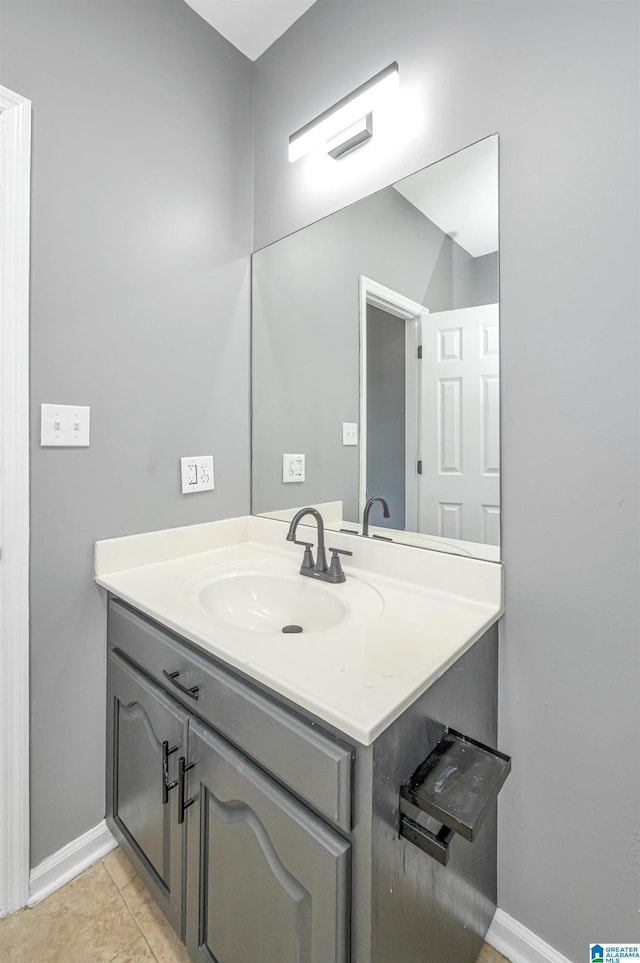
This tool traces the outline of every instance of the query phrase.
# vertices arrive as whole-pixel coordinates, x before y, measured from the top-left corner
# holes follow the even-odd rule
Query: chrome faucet
[[[319,511],[311,507],[299,509],[291,521],[286,540],[305,547],[304,557],[300,570],[300,574],[333,583],[340,583],[346,580],[340,561],[339,555],[352,555],[352,552],[329,547],[332,556],[330,566],[327,565],[324,536],[324,522]],[[300,520],[308,514],[314,517],[318,529],[317,546],[317,557],[314,563],[312,549],[314,543],[295,540],[295,536]]]
[[[383,507],[383,517],[389,519],[390,515],[387,501],[382,497],[371,497],[366,503],[363,514],[362,531],[362,536],[368,537],[369,531],[369,514],[373,505],[378,501]],[[374,536],[383,538],[383,536]],[[387,541],[392,539],[383,539]]]

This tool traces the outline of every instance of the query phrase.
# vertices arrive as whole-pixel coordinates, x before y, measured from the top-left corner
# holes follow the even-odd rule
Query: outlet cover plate
[[[181,458],[181,473],[182,493],[185,494],[210,490],[214,489],[213,455],[207,456],[189,456]]]

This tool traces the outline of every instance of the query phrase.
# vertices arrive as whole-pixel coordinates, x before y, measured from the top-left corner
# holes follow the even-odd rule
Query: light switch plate
[[[77,406],[41,404],[41,447],[48,447],[59,446],[64,447],[88,447],[90,443],[90,408],[86,406]]]
[[[343,423],[343,446],[356,446],[358,443],[358,423]]]
[[[283,454],[283,483],[305,482],[305,454]]]
[[[214,489],[214,480],[213,457],[209,456],[189,456],[181,458],[181,472],[182,494],[205,491]]]

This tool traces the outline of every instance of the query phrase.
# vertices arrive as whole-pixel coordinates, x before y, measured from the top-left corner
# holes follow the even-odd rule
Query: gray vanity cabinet
[[[191,720],[190,751],[194,766],[188,774],[189,790],[196,804],[188,809],[187,946],[192,959],[228,963],[345,963],[348,951],[348,870],[349,844],[210,729]]]
[[[110,653],[108,663],[109,693],[108,705],[107,820],[112,832],[126,851],[136,860],[138,870],[178,935],[183,936],[184,900],[183,858],[185,849],[184,825],[178,823],[177,794],[168,788],[176,777],[178,757],[188,751],[188,714],[158,687],[116,654]]]
[[[350,844],[339,828],[351,826],[351,750],[190,650],[186,644],[112,598],[109,605],[107,824],[158,901],[194,961],[225,963],[346,963],[350,960]]]
[[[429,767],[439,765],[463,778],[465,757],[471,757],[466,793],[480,794],[478,756],[495,744],[497,733],[497,628],[492,627],[368,746],[357,744],[231,670],[179,636],[111,596],[109,601],[108,660],[108,824],[185,943],[195,963],[475,963],[496,905],[496,794],[484,794],[481,832],[467,826],[466,811],[443,811],[435,826]],[[452,766],[444,752],[451,742],[457,754]],[[508,758],[494,752],[499,766]]]

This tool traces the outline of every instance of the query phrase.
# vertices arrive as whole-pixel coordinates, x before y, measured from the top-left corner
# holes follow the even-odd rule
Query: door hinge
[[[417,463],[417,473],[421,475],[422,473],[422,460],[418,460]]]
[[[417,351],[417,358],[422,361],[423,353],[423,346],[419,344]]]

